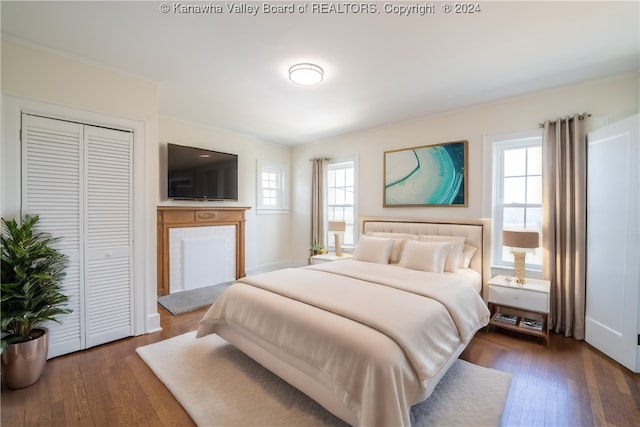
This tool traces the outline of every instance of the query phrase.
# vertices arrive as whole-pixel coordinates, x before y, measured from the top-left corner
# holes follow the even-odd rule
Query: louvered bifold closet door
[[[86,246],[86,304],[87,348],[132,335],[132,240],[132,133],[93,127],[85,127],[85,145],[87,170],[86,191],[87,197]]]
[[[46,326],[51,330],[49,357],[53,357],[133,335],[132,272],[132,154],[133,134],[128,132],[23,114],[22,121],[22,213],[41,215],[40,229],[62,239],[56,246],[70,258],[63,285],[63,292],[70,297],[68,307],[74,310],[72,314],[59,316],[60,324],[48,322]]]
[[[83,213],[81,205],[81,169],[83,126],[75,123],[44,118],[23,114],[22,120],[22,214],[40,215],[38,229],[62,239],[54,246],[68,256],[69,262],[61,291],[69,297],[68,306],[74,312],[68,315],[61,315],[58,319],[63,323],[47,322],[50,333],[49,358],[84,348],[84,341],[82,331],[83,307],[82,268],[83,261],[82,236]]]

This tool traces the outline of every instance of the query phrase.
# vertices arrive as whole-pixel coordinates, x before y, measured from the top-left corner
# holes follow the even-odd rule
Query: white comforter
[[[340,261],[301,268],[281,270],[244,278],[232,285],[214,303],[201,321],[197,338],[215,332],[218,325],[233,325],[243,330],[246,336],[255,336],[263,346],[276,349],[301,362],[295,364],[340,399],[359,425],[410,425],[410,406],[427,398],[434,387],[432,383],[457,349],[468,343],[476,331],[488,323],[489,310],[473,287],[454,277],[405,269],[400,267],[353,261]]]

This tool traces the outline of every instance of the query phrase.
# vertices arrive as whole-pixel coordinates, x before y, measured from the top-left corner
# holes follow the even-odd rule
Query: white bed
[[[483,284],[487,279],[488,222],[484,220],[444,221],[433,222],[365,219],[361,223],[362,236],[353,260],[328,263],[301,268],[280,270],[239,279],[220,296],[203,317],[197,336],[216,333],[264,366],[315,400],[333,414],[352,425],[410,425],[410,406],[426,399],[478,330],[488,323],[489,312],[481,296]]]

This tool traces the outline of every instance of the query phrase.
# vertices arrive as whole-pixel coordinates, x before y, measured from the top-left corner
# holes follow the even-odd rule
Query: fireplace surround
[[[245,277],[245,212],[251,207],[199,207],[177,206],[158,206],[157,211],[157,293],[159,297],[170,293],[170,252],[169,248],[170,238],[170,229],[175,228],[222,226],[235,226],[235,279]]]

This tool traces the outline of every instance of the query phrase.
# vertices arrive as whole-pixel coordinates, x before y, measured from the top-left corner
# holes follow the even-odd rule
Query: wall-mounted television
[[[238,200],[238,156],[233,154],[186,146],[169,143],[167,147],[167,169],[168,173],[167,188],[168,199],[202,200]]]

